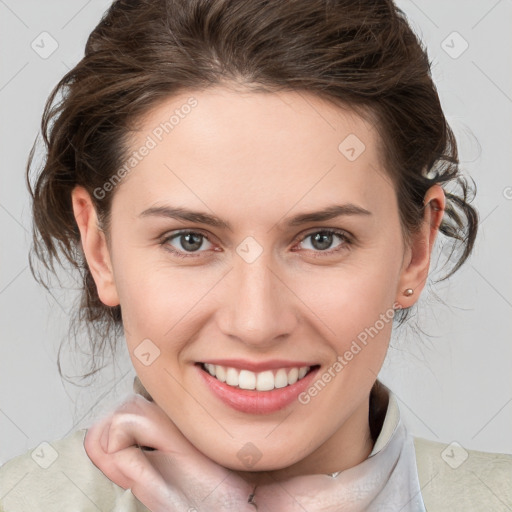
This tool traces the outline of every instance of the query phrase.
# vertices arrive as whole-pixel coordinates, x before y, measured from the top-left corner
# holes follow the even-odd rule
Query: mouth
[[[205,363],[198,363],[202,370],[206,372],[219,381],[233,388],[237,389],[263,391],[270,391],[291,386],[305,377],[310,372],[320,366],[319,365],[307,366],[285,367],[257,372],[228,366]]]
[[[205,384],[210,393],[224,404],[238,411],[251,414],[268,414],[276,412],[289,406],[296,401],[299,395],[309,387],[320,368],[318,364],[306,366],[284,366],[276,362],[273,369],[267,368],[262,371],[253,371],[220,364],[199,362],[195,364],[198,370],[200,378]]]

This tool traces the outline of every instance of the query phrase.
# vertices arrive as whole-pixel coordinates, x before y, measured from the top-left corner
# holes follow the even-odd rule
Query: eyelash
[[[351,236],[346,231],[330,228],[320,229],[309,232],[302,236],[302,238],[298,237],[293,241],[301,242],[313,235],[318,233],[332,235],[336,235],[341,238],[343,243],[335,249],[320,251],[321,250],[313,251],[314,257],[322,257],[325,255],[332,255],[343,250],[347,250],[352,244]],[[199,255],[195,253],[186,253],[176,250],[169,245],[168,242],[183,235],[192,234],[200,235],[211,243],[212,243],[208,236],[200,231],[186,230],[179,231],[169,236],[165,236],[160,242],[160,245],[167,251],[180,258],[199,257]]]

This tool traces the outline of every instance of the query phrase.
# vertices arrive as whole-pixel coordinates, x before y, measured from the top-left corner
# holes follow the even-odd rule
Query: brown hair
[[[83,59],[58,82],[47,100],[41,126],[47,156],[32,189],[30,182],[30,170],[36,144],[32,147],[27,167],[27,181],[33,201],[33,252],[49,271],[55,272],[54,263],[61,251],[69,263],[80,272],[84,289],[71,326],[86,325],[92,355],[90,376],[96,369],[95,357],[109,345],[113,350],[122,325],[120,307],[106,307],[100,300],[81,248],[80,235],[72,210],[71,191],[75,185],[82,185],[90,194],[108,239],[111,192],[100,199],[93,192],[111,179],[129,154],[129,132],[151,108],[178,92],[223,85],[255,91],[309,91],[339,106],[347,106],[373,122],[380,133],[383,164],[396,189],[404,235],[410,235],[422,222],[424,193],[435,183],[458,185],[451,193],[445,188],[447,203],[440,231],[463,248],[445,279],[456,271],[470,255],[477,232],[478,216],[467,195],[472,189],[459,171],[456,139],[444,116],[431,73],[427,52],[408,24],[404,13],[390,0],[115,0],[88,38]],[[31,270],[38,281],[46,286],[45,280],[38,276],[31,262]],[[408,312],[402,309],[398,321],[402,324]],[[55,104],[58,93],[63,97]]]

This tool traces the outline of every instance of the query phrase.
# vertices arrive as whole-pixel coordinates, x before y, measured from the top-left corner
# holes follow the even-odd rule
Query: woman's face
[[[292,466],[295,472],[331,472],[361,462],[372,449],[368,424],[368,397],[388,349],[394,307],[412,303],[401,295],[405,287],[420,289],[423,283],[409,282],[410,249],[404,245],[395,191],[381,163],[376,128],[350,111],[343,111],[307,93],[239,93],[221,87],[175,96],[151,111],[131,140],[132,157],[113,192],[111,236],[109,252],[114,283],[108,285],[95,276],[101,299],[110,306],[120,303],[127,342],[133,364],[145,388],[191,442],[214,461],[236,470],[276,470]],[[201,364],[219,365],[213,378]]]

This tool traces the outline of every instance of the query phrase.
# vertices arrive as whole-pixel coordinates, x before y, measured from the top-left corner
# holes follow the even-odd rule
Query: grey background
[[[405,422],[412,434],[448,444],[455,440],[467,449],[512,453],[512,280],[511,263],[512,175],[509,168],[512,157],[512,75],[510,71],[512,52],[512,2],[508,0],[400,0],[397,4],[405,10],[412,25],[428,47],[434,76],[446,115],[458,139],[462,166],[477,182],[478,192],[476,202],[483,223],[473,258],[449,281],[426,290],[420,301],[417,318],[422,329],[431,336],[419,338],[411,327],[397,331],[379,377],[396,393]],[[70,280],[68,289],[55,286],[49,294],[35,282],[30,272],[27,256],[31,238],[30,200],[23,177],[28,153],[38,130],[45,100],[62,75],[81,58],[87,37],[111,2],[106,0],[73,1],[65,0],[28,1],[0,0],[0,231],[2,235],[0,247],[0,426],[1,430],[0,463],[43,442],[58,439],[77,428],[88,425],[94,416],[108,409],[130,391],[134,374],[123,346],[115,367],[109,367],[93,385],[80,388],[61,381],[57,371],[56,356],[60,340],[66,336],[70,310],[77,295]],[[39,43],[39,52],[51,50],[52,39],[40,33],[47,31],[59,46],[48,58],[42,58],[30,45]],[[453,58],[463,47],[465,40],[469,46],[459,57]]]

